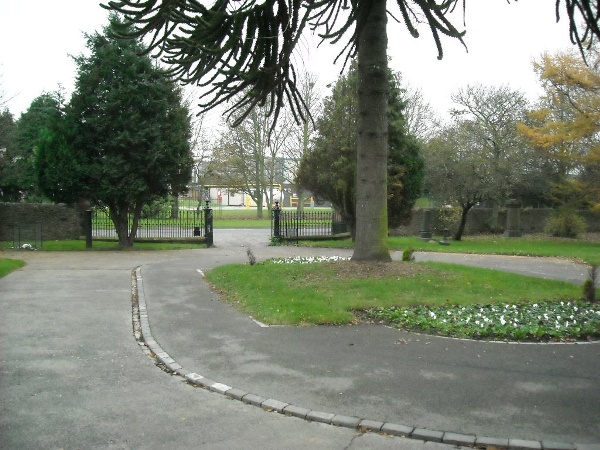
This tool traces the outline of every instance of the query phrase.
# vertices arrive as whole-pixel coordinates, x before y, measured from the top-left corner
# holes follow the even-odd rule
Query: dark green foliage
[[[591,305],[580,302],[550,300],[532,304],[458,305],[402,307],[394,307],[368,310],[363,315],[369,319],[407,330],[461,338],[488,339],[498,339],[512,341],[536,341],[583,340],[598,339],[600,335],[600,308],[596,305]]]
[[[142,208],[148,203],[184,189],[191,175],[192,158],[189,144],[190,124],[187,107],[183,106],[179,89],[148,57],[140,55],[144,48],[135,40],[115,38],[111,32],[120,22],[114,15],[104,33],[87,36],[90,57],[77,56],[78,73],[75,92],[60,123],[48,130],[41,147],[38,164],[41,182],[46,192],[57,200],[74,200],[78,198],[89,198],[93,203],[108,206],[122,246],[132,246]],[[133,223],[129,229],[129,214],[133,215]]]
[[[339,56],[345,55],[347,61],[358,56],[361,73],[377,72],[386,65],[386,23],[388,14],[404,25],[414,37],[418,36],[417,26],[424,23],[431,33],[438,51],[438,58],[443,57],[441,35],[463,41],[464,32],[458,31],[448,18],[460,1],[397,0],[388,4],[383,0],[358,1],[336,0],[321,1],[283,0],[251,0],[240,2],[215,0],[210,8],[195,0],[112,0],[107,7],[125,15],[127,21],[119,31],[123,36],[151,39],[148,51],[156,51],[170,67],[169,72],[184,82],[204,87],[201,106],[206,110],[225,103],[241,95],[228,110],[240,123],[254,106],[266,106],[274,127],[282,107],[290,107],[296,118],[304,118],[306,106],[296,85],[296,75],[292,60],[293,52],[307,26],[324,39],[336,43],[346,40]],[[359,259],[390,260],[383,241],[386,223],[384,195],[386,197],[386,138],[380,123],[385,120],[386,103],[381,94],[388,91],[384,77],[361,77],[361,104],[365,106],[361,114],[361,158],[358,171],[360,175],[357,192],[363,207],[359,212],[358,235],[355,257]],[[600,35],[595,21],[597,14],[586,14],[571,4],[582,2],[589,5],[589,0],[565,0],[573,38],[581,45],[579,36],[592,37]],[[582,16],[584,25],[574,25]],[[373,145],[367,144],[367,136],[372,139]]]
[[[81,155],[72,151],[71,144],[73,137],[64,117],[58,117],[48,123],[46,128],[41,131],[35,157],[35,169],[40,190],[48,197],[55,202],[71,204],[82,198],[87,198],[84,189],[86,175],[85,170],[85,165],[81,160]]]
[[[12,132],[8,138],[7,149],[2,162],[2,188],[8,200],[17,201],[21,196],[18,192],[22,192],[28,200],[40,200],[40,194],[34,165],[36,152],[45,129],[60,117],[61,99],[59,93],[45,93],[34,99],[27,111],[21,115],[13,127]]]
[[[3,109],[5,110],[0,111],[0,148],[6,148],[9,144],[11,135],[14,129],[15,125],[14,119],[12,115],[8,109]]]
[[[573,210],[566,208],[562,208],[556,212],[553,216],[549,218],[544,229],[547,232],[555,236],[572,238],[576,237],[580,234],[585,232],[586,228],[585,220],[580,216],[576,215]]]
[[[109,0],[107,7],[124,14],[136,28],[122,28],[120,34],[137,38],[150,37],[149,51],[162,51],[166,62],[171,66],[171,73],[186,82],[212,87],[205,96],[204,107],[212,108],[244,92],[244,96],[231,107],[247,111],[257,104],[264,105],[271,94],[270,110],[277,115],[284,104],[289,103],[297,114],[302,115],[303,103],[296,85],[296,72],[290,57],[307,26],[325,40],[343,44],[338,57],[354,58],[357,54],[358,38],[373,2],[338,0],[304,2],[300,0],[251,0],[243,2],[216,0],[210,8],[195,0]],[[414,37],[420,36],[417,27],[424,22],[432,34],[440,60],[443,55],[441,35],[463,40],[464,32],[460,32],[449,20],[449,14],[462,4],[466,9],[466,3],[459,1],[396,0],[388,5],[389,10]],[[564,4],[572,41],[581,47],[593,44],[600,35],[597,6],[593,0],[565,0]],[[546,6],[556,8],[558,18],[562,0]]]
[[[389,141],[388,168],[388,228],[395,228],[410,221],[414,204],[422,192],[424,173],[424,161],[420,154],[420,147],[415,137],[407,134],[404,115],[405,104],[402,98],[402,92],[399,75],[394,75],[390,80],[390,95],[388,99],[388,137]]]
[[[7,176],[11,173],[10,160],[6,152],[9,145],[12,134],[15,128],[15,123],[12,114],[6,109],[0,112],[0,201],[5,201],[11,198],[10,193],[10,186],[7,180]]]
[[[415,258],[414,257],[413,252],[414,254],[414,249],[409,248],[404,250],[402,256],[402,261],[408,262],[410,261],[414,261]]]
[[[340,211],[347,223],[355,224],[355,195],[357,139],[355,131],[357,120],[357,79],[354,65],[351,70],[337,81],[331,96],[325,100],[323,116],[317,121],[317,136],[313,150],[304,155],[298,171],[297,181],[303,188],[313,192],[317,196],[330,201]],[[413,206],[420,195],[423,178],[423,160],[419,154],[419,146],[414,138],[405,132],[405,120],[403,116],[404,103],[401,97],[402,93],[398,76],[390,75],[391,92],[389,97],[388,120],[388,199],[388,226],[394,228],[410,220]]]
[[[596,287],[598,279],[598,266],[592,265],[588,271],[589,275],[584,284],[583,289],[584,295],[584,299],[589,302],[592,303],[596,302]]]
[[[203,106],[209,110],[240,95],[228,112],[242,111],[238,119],[239,123],[255,105],[266,106],[276,119],[283,105],[289,106],[297,118],[304,117],[306,108],[296,85],[296,73],[291,56],[306,26],[316,31],[325,40],[335,42],[347,40],[338,57],[345,57],[349,60],[357,56],[358,39],[373,2],[349,2],[342,0],[306,2],[299,0],[275,0],[236,2],[216,0],[210,8],[195,0],[174,0],[158,2],[154,0],[121,0],[108,2],[108,7],[123,14],[136,25],[136,29],[126,28],[120,31],[122,36],[151,37],[150,51],[163,51],[165,61],[170,65],[170,73],[185,82],[211,87],[204,96]],[[415,36],[417,23],[423,21],[428,23],[438,50],[438,57],[442,57],[441,34],[462,40],[463,32],[459,32],[445,17],[459,1],[452,0],[441,5],[433,5],[424,1],[395,0],[400,10],[395,9],[394,14],[402,17],[409,32]]]

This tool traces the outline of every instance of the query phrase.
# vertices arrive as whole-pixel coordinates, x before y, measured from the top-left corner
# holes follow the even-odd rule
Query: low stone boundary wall
[[[78,217],[76,210],[72,207],[62,204],[8,203],[0,203],[0,241],[12,241],[15,233],[15,227],[19,227],[26,232],[39,224],[41,227],[41,237],[42,241],[53,240],[76,239],[83,235],[81,223]]]
[[[83,235],[81,220],[76,210],[72,207],[62,204],[4,203],[0,203],[0,241],[13,241],[15,226],[34,227],[41,223],[41,234],[42,240],[77,239]],[[499,209],[498,214],[498,228],[494,230],[492,218],[494,211],[490,208],[473,208],[468,215],[465,235],[505,231],[506,221],[506,209]],[[525,208],[520,210],[521,227],[524,234],[542,232],[549,217],[553,214],[554,210],[550,209],[539,209]],[[394,231],[394,234],[411,235],[418,235],[421,230],[424,209],[415,209],[411,223]],[[576,213],[585,219],[588,232],[600,232],[600,212],[588,211],[580,211]],[[434,235],[440,236],[441,232],[436,222],[438,209],[433,208],[432,214]]]
[[[505,231],[507,216],[507,210],[503,207],[498,212],[497,228],[494,230],[493,221],[493,208],[472,208],[468,214],[465,235],[480,234],[494,232],[501,233]],[[524,208],[520,210],[521,227],[523,234],[534,233],[542,233],[548,219],[554,214],[555,210],[548,208]],[[424,209],[420,208],[414,210],[412,219],[410,224],[399,228],[395,233],[403,235],[419,235],[423,221],[423,213]],[[586,222],[588,232],[600,232],[600,212],[590,211],[577,211],[576,214],[580,215]],[[441,236],[441,231],[437,221],[439,208],[432,208],[433,230],[435,235]],[[451,229],[453,232],[458,226],[458,220]]]

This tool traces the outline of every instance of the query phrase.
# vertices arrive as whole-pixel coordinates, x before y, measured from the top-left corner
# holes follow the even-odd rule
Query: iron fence
[[[329,237],[348,232],[348,227],[338,212],[332,211],[286,211],[279,209],[277,205],[272,212],[272,237],[287,239]]]
[[[13,226],[13,249],[37,249],[43,247],[42,234],[42,222],[35,222],[33,223],[20,223]]]
[[[205,228],[204,225],[204,210],[179,210],[175,217],[171,212],[159,213],[152,216],[145,216],[139,219],[136,239],[147,239],[164,238],[179,239],[199,237],[204,237]],[[92,238],[116,238],[117,234],[113,223],[106,208],[94,208],[92,212]],[[132,216],[129,217],[129,227],[132,223]]]

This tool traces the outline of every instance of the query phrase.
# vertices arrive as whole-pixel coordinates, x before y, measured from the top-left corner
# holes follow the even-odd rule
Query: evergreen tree
[[[301,161],[297,177],[298,184],[319,197],[328,200],[339,210],[354,232],[356,216],[356,168],[357,136],[353,131],[357,125],[358,115],[356,89],[358,75],[354,64],[348,73],[340,77],[333,88],[333,94],[325,99],[323,116],[317,121],[317,135],[312,150],[305,154]],[[388,113],[388,156],[387,199],[388,227],[394,228],[410,220],[414,203],[420,197],[423,177],[423,161],[419,154],[419,146],[415,138],[406,133],[406,121],[403,114],[405,103],[402,98],[399,75],[390,73],[390,90]]]
[[[0,200],[5,201],[4,199],[10,198],[8,190],[9,188],[7,181],[7,176],[10,172],[10,161],[7,155],[7,150],[15,125],[14,118],[7,108],[0,112]]]
[[[56,199],[88,198],[95,204],[107,206],[116,228],[120,246],[132,246],[143,206],[170,193],[176,194],[184,189],[191,176],[192,158],[189,142],[190,134],[190,121],[187,108],[183,106],[179,88],[146,56],[140,56],[144,49],[138,41],[114,37],[115,26],[122,24],[116,16],[111,16],[109,26],[104,29],[104,33],[87,36],[87,46],[91,55],[75,57],[78,68],[76,87],[61,123],[48,129],[41,146],[37,164],[42,185]]]
[[[16,122],[8,142],[7,148],[4,159],[2,178],[3,189],[6,195],[12,200],[26,199],[39,201],[41,196],[34,167],[35,155],[41,136],[45,128],[59,116],[62,100],[60,92],[44,93],[33,100],[27,111],[22,114]]]
[[[340,54],[350,58],[357,57],[359,78],[358,89],[359,106],[356,196],[357,226],[354,260],[391,260],[387,244],[387,123],[387,17],[386,0],[251,0],[240,2],[216,0],[210,8],[195,0],[117,0],[108,2],[109,7],[122,13],[136,26],[136,31],[124,30],[122,34],[128,36],[149,36],[151,40],[149,51],[163,52],[165,62],[170,64],[172,74],[184,81],[207,87],[203,107],[211,109],[243,93],[230,111],[241,110],[247,112],[257,105],[265,105],[276,120],[283,106],[289,106],[299,118],[304,118],[304,104],[296,84],[296,75],[291,56],[305,28],[310,27],[325,39],[337,42],[348,39]],[[413,36],[418,37],[417,24],[423,21],[432,33],[438,50],[438,57],[442,58],[441,34],[462,40],[463,34],[447,19],[460,0],[394,0],[403,24]],[[572,40],[580,45],[588,38],[600,36],[597,4],[590,0],[565,0]],[[562,0],[556,0],[557,12]],[[581,17],[584,25],[578,25]]]

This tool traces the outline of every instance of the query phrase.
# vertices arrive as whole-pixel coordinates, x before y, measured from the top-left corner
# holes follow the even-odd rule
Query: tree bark
[[[355,247],[352,259],[358,261],[392,261],[387,244],[388,231],[387,224],[387,173],[388,127],[387,110],[388,104],[387,43],[386,25],[387,21],[386,10],[386,0],[359,0],[360,7],[368,9],[363,22],[356,24],[359,28],[358,45],[358,107],[359,111],[358,122],[358,137],[356,195],[356,234]]]
[[[462,205],[461,218],[457,232],[455,233],[454,240],[459,241],[461,241],[464,230],[466,225],[467,217],[468,213],[470,210],[474,205],[474,203],[472,203],[468,202],[468,203]]]
[[[123,248],[131,247],[131,244],[129,240],[128,229],[128,214],[126,208],[121,208],[117,205],[109,205],[109,210],[110,216],[114,224],[117,235],[119,246]]]

